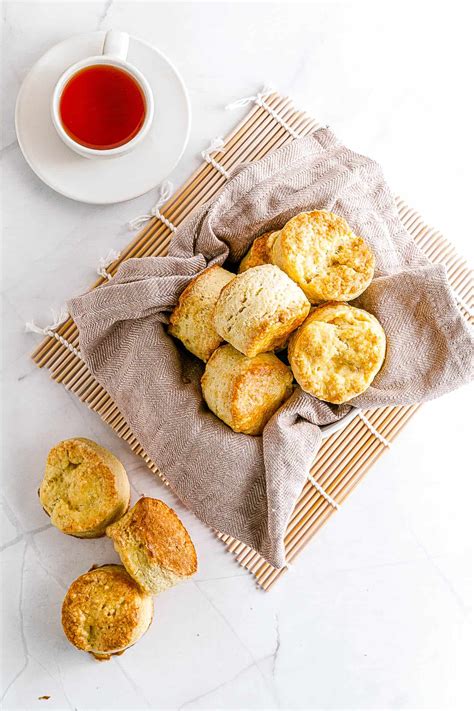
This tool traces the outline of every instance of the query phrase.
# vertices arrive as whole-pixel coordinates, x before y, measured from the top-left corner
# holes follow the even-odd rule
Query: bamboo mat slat
[[[343,429],[325,440],[310,471],[311,479],[305,483],[289,522],[285,540],[288,564],[292,563],[303,549],[337,510],[332,503],[342,504],[419,408],[415,405],[410,407],[385,407],[363,413],[366,421],[357,417]],[[255,105],[225,140],[223,150],[212,154],[219,167],[204,161],[181,188],[159,210],[176,228],[198,206],[211,199],[227,181],[224,174],[240,163],[258,160],[270,152],[293,140],[292,132],[304,137],[321,126],[305,113],[295,110],[288,98],[274,93]],[[167,486],[167,480],[137,441],[114,402],[93,377],[84,362],[73,351],[79,347],[77,327],[70,317],[53,334],[42,341],[31,356],[38,367],[48,369],[52,378],[74,394],[107,423]],[[422,217],[398,197],[396,202],[402,223],[431,261],[444,264],[461,311],[471,323],[474,304],[472,273],[466,262],[440,233],[425,223]],[[152,218],[123,251],[121,255],[106,271],[113,277],[120,263],[132,257],[161,256],[166,253],[173,233],[159,218]],[[217,536],[239,564],[253,574],[260,588],[268,590],[289,568],[275,569],[253,550],[227,534],[216,532]],[[93,289],[104,283],[106,277],[101,277],[92,285]],[[333,503],[316,488],[313,482],[322,487]]]

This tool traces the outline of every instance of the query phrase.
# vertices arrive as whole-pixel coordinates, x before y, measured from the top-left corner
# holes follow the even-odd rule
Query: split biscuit
[[[249,357],[278,348],[285,342],[289,334],[303,322],[309,312],[310,304],[301,289],[278,267],[269,264],[251,268],[238,275],[223,288],[215,308],[214,321],[215,327],[220,336],[242,353]]]
[[[107,536],[111,538],[125,568],[141,588],[149,594],[158,594],[194,574],[197,570],[197,560],[195,548],[187,531],[175,512],[160,500],[148,497],[142,497],[129,512],[118,521],[107,528]]]
[[[51,449],[48,455],[44,477],[39,490],[40,501],[52,524],[66,534],[82,538],[93,538],[103,536],[107,526],[119,518],[127,511],[130,499],[130,485],[125,469],[121,463],[111,452],[92,441],[84,438],[75,438],[61,442]]]
[[[214,350],[222,343],[222,339],[215,329],[213,319],[215,305],[222,289],[235,275],[219,266],[215,265],[202,272],[190,282],[180,295],[178,303],[171,315],[168,332],[180,340],[188,350],[202,360],[206,362]]]
[[[65,635],[76,648],[90,653],[100,660],[109,659],[111,655],[120,654],[138,641],[150,626],[153,616],[153,598],[141,590],[122,565],[106,565],[92,569],[75,580],[68,589],[62,605],[62,624]]]
[[[324,401],[335,404],[342,404],[362,393],[368,388],[383,364],[386,347],[386,338],[382,326],[372,314],[344,303],[328,303],[314,310],[298,330],[291,336],[288,351],[288,358],[296,380],[303,390]]]
[[[278,233],[279,232],[271,231],[263,234],[255,239],[250,248],[240,263],[238,270],[240,274],[250,268],[271,263],[271,249]]]
[[[357,236],[353,233],[345,219],[330,212],[318,211],[300,213],[288,221],[284,227],[278,232],[271,251],[271,261],[289,275],[303,290],[309,300],[313,303],[328,301],[349,301],[360,295],[369,285],[373,277],[375,264],[373,253],[362,237]]]
[[[251,435],[260,435],[268,421],[276,411],[290,396],[293,390],[293,377],[289,368],[272,353],[262,353],[252,357],[247,357],[227,343],[215,351],[207,364],[201,381],[203,396],[210,410],[235,431]]]

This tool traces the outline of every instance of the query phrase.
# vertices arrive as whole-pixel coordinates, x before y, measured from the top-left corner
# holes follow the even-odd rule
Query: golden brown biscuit
[[[197,570],[197,559],[195,549],[190,537],[184,526],[174,511],[158,499],[142,497],[129,512],[118,521],[107,528],[107,535],[111,538],[123,564],[129,573],[145,592],[155,594],[162,592],[194,574]]]
[[[76,438],[63,441],[51,449],[48,455],[44,477],[39,490],[40,501],[44,509],[51,519],[52,524],[64,533],[83,538],[92,538],[104,535],[107,525],[121,517],[127,510],[130,499],[130,485],[125,469],[121,463],[111,452],[92,441],[84,438]]]
[[[247,270],[237,276],[225,286],[220,295],[215,308],[214,321],[216,329],[221,337],[247,356],[252,357],[262,352],[270,351],[282,345],[290,333],[303,322],[309,311],[310,305],[303,292],[287,275],[274,265],[262,265]]]
[[[271,263],[271,249],[278,233],[274,231],[267,232],[255,239],[250,248],[240,263],[238,272],[241,273],[253,267]]]
[[[235,431],[251,435],[260,435],[269,419],[293,392],[293,377],[289,368],[272,353],[263,353],[251,358],[245,356],[227,343],[215,351],[207,364],[201,381],[203,396],[210,410]]]
[[[353,233],[345,219],[327,211],[315,211],[301,213],[290,219],[277,235],[272,248],[271,261],[288,274],[303,290],[309,300],[313,303],[324,301],[349,301],[360,295],[369,285],[373,277],[375,263],[373,253],[364,240]]]
[[[342,303],[329,303],[314,310],[298,330],[290,338],[288,357],[296,380],[303,390],[324,401],[336,404],[345,403],[365,391],[369,386],[382,365],[385,357],[386,339],[381,325],[373,315],[361,309]]]
[[[177,305],[171,314],[168,332],[183,342],[186,348],[200,359],[207,361],[214,350],[222,343],[222,339],[215,330],[213,319],[215,305],[222,289],[235,275],[216,264],[200,273],[196,278],[191,281],[181,294]]]
[[[89,652],[99,660],[109,659],[111,655],[120,653],[137,642],[150,626],[153,616],[153,599],[142,590],[121,565],[106,565],[91,570],[77,578],[69,588],[62,605],[62,625],[67,639],[78,649]]]

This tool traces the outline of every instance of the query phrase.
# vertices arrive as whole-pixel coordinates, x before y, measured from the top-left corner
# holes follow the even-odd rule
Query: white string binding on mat
[[[269,85],[265,85],[260,92],[253,96],[245,97],[224,106],[226,110],[232,110],[236,108],[241,108],[253,103],[263,108],[294,138],[298,138],[299,134],[290,126],[284,120],[265,100],[266,97],[274,93],[275,89]]]
[[[369,430],[385,447],[390,448],[391,444],[372,424],[365,415],[361,412],[359,412],[359,416]]]
[[[159,198],[155,205],[151,210],[149,214],[139,216],[129,221],[128,225],[130,230],[137,230],[154,217],[160,220],[171,232],[175,232],[177,228],[160,212],[159,208],[169,200],[173,191],[173,184],[167,180],[161,184]]]
[[[210,144],[207,149],[203,150],[201,153],[202,158],[208,163],[214,167],[224,178],[229,179],[230,175],[225,168],[214,159],[210,154],[212,152],[223,152],[224,141],[222,137],[216,137],[212,139]]]
[[[53,338],[59,342],[66,348],[80,359],[83,360],[80,351],[77,349],[55,330],[63,323],[66,321],[69,315],[65,306],[62,306],[58,313],[52,309],[53,322],[48,327],[40,327],[33,321],[27,322],[25,325],[25,331],[35,333]]]
[[[314,478],[311,474],[308,474],[307,477],[310,482],[325,499],[331,506],[338,510],[340,507],[338,503],[332,498]]]
[[[454,292],[454,297],[459,306],[467,313],[470,318],[474,318],[474,314],[471,307],[463,300],[459,294],[455,293]]]
[[[111,274],[106,270],[110,265],[119,258],[121,254],[120,251],[115,250],[111,248],[108,252],[105,257],[100,257],[96,271],[98,275],[109,280],[113,278]]]

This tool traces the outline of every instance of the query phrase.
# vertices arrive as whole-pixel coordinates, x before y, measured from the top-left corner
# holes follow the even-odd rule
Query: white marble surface
[[[471,446],[469,392],[465,389],[424,407],[345,505],[268,595],[256,589],[252,578],[235,564],[207,529],[184,510],[98,418],[28,360],[37,337],[22,333],[25,320],[49,321],[49,307],[88,287],[98,258],[111,247],[119,248],[131,238],[124,223],[153,204],[154,194],[118,206],[96,207],[72,203],[41,184],[24,162],[15,139],[13,113],[16,94],[29,67],[49,46],[75,32],[117,27],[153,42],[176,62],[189,88],[194,115],[190,144],[172,179],[179,185],[197,164],[197,155],[212,136],[226,132],[242,116],[221,111],[227,101],[251,93],[269,79],[356,148],[382,161],[392,186],[473,259],[472,222],[465,212],[473,206],[467,136],[473,130],[469,103],[471,36],[467,13],[458,3],[296,4],[132,3],[108,2],[4,2],[2,54],[3,314],[3,549],[2,704],[5,709],[273,708],[352,709],[464,709],[470,706],[470,637],[472,505],[469,497]],[[195,579],[157,598],[155,624],[141,642],[123,656],[101,665],[70,647],[60,629],[60,604],[69,583],[93,564],[117,559],[106,540],[77,542],[51,528],[35,496],[47,450],[57,440],[75,435],[89,436],[114,450],[128,466],[135,494],[158,495],[176,506],[196,542],[201,569]]]

